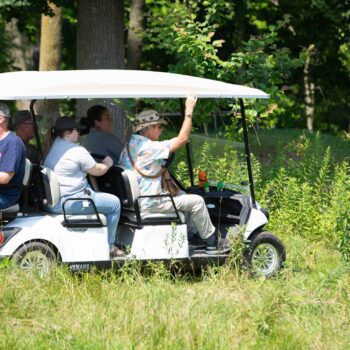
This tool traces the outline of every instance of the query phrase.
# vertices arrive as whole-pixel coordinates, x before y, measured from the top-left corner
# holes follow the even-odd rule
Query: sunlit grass
[[[225,349],[254,348],[291,349],[312,348],[317,349],[346,348],[350,340],[350,326],[348,319],[350,308],[349,298],[350,288],[350,268],[340,262],[339,254],[320,243],[309,244],[305,239],[299,238],[293,247],[291,240],[286,242],[290,258],[287,267],[276,278],[269,280],[252,278],[245,272],[238,273],[225,267],[208,271],[201,278],[184,276],[175,278],[165,277],[161,268],[145,276],[138,273],[121,272],[91,273],[75,276],[62,268],[56,269],[46,278],[26,274],[10,267],[0,270],[0,284],[2,326],[1,349],[122,349],[126,348],[159,349]]]
[[[69,273],[64,267],[59,267],[45,278],[24,273],[6,263],[0,264],[0,349],[253,349],[348,349],[350,342],[350,265],[345,261],[346,253],[350,250],[349,243],[345,240],[339,245],[341,237],[347,237],[350,184],[349,168],[346,162],[341,166],[334,166],[350,155],[349,142],[317,136],[306,137],[287,132],[277,141],[277,134],[265,134],[265,153],[274,145],[279,156],[270,164],[268,158],[260,158],[261,162],[254,161],[258,200],[270,211],[271,217],[267,228],[281,238],[286,248],[287,258],[285,268],[274,279],[254,278],[246,271],[233,264],[207,270],[200,276],[173,274],[162,265],[153,265],[142,274],[138,266],[128,266],[120,271],[95,272],[78,275]],[[215,148],[195,149],[194,155],[199,157],[198,162],[213,176],[224,176],[223,180],[230,182],[247,173],[235,153],[219,153],[222,143]],[[178,167],[177,172],[185,178],[188,172]],[[179,161],[184,158],[178,153]],[[329,142],[332,146],[326,151]]]

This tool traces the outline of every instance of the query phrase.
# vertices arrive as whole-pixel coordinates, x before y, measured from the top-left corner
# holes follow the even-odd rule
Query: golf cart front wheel
[[[282,242],[273,234],[269,232],[262,232],[255,237],[250,244],[248,249],[246,253],[246,257],[248,264],[252,271],[255,275],[269,277],[273,276],[282,268],[284,263],[286,259],[286,254],[285,249]]]
[[[53,249],[49,245],[42,242],[29,242],[21,246],[14,254],[12,258],[13,262],[21,269],[25,271],[36,272],[43,276],[48,273],[51,269],[57,262],[57,257]]]

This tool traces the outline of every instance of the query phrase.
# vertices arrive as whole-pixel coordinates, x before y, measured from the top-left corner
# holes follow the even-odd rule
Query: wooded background
[[[0,58],[0,71],[79,69],[141,69],[182,73],[256,87],[270,93],[271,99],[266,102],[256,102],[248,114],[253,124],[264,127],[303,128],[341,134],[346,137],[350,136],[350,0],[244,0],[230,1],[216,0],[188,1],[144,0],[54,0],[1,0],[0,5],[0,40],[2,51]],[[197,126],[207,132],[212,127],[217,128],[217,112],[234,106],[204,101],[200,107],[201,116],[196,119]],[[46,102],[40,105],[39,112],[50,116],[48,123],[60,114],[66,114],[75,106],[77,115],[83,115],[87,105],[80,101],[72,107],[71,102],[59,106],[57,102]],[[116,129],[120,128],[121,112],[116,107],[119,123]],[[221,118],[226,130],[230,131],[225,118]],[[23,108],[23,103],[17,104],[16,108]]]

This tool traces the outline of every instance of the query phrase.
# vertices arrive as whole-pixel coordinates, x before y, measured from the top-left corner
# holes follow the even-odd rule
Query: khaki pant
[[[209,237],[214,233],[215,229],[210,219],[208,211],[203,198],[201,196],[192,194],[187,194],[183,191],[179,191],[178,195],[173,198],[177,209],[184,213],[188,227],[189,229],[194,228],[198,231],[199,236],[203,239],[207,239]],[[150,212],[159,212],[163,213],[168,212],[175,212],[172,202],[170,198],[165,198],[150,207],[140,209],[143,211]]]

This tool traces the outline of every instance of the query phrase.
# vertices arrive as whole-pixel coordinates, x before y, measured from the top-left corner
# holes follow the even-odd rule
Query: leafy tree
[[[187,2],[187,6],[179,1],[166,8],[163,2],[162,15],[152,18],[152,25],[145,37],[156,47],[162,49],[170,56],[174,57],[174,63],[169,65],[169,70],[174,72],[209,78],[257,87],[271,94],[270,104],[266,113],[266,102],[255,102],[254,109],[260,117],[273,113],[277,115],[282,113],[288,104],[288,100],[285,95],[282,87],[288,83],[293,70],[302,65],[305,54],[293,57],[288,49],[280,45],[279,31],[288,24],[288,17],[274,25],[268,27],[266,33],[256,36],[252,36],[245,42],[241,43],[242,50],[233,52],[225,59],[220,58],[220,53],[225,41],[215,36],[221,22],[229,19],[227,12],[232,13],[232,9],[226,1],[204,1],[199,12],[197,2]],[[214,109],[215,105],[208,109],[209,101],[201,101],[203,112]],[[247,115],[253,118],[257,116],[252,108]],[[202,123],[209,115],[202,113]],[[195,14],[202,11],[201,17]]]
[[[297,87],[296,91],[290,88],[286,93],[296,98],[296,105],[302,106],[305,111],[307,106],[314,108],[315,119],[314,123],[316,128],[324,130],[336,130],[340,127],[345,129],[350,121],[350,106],[348,97],[350,87],[349,74],[344,53],[349,42],[350,32],[349,12],[350,6],[350,0],[339,1],[335,0],[314,0],[308,1],[304,0],[292,1],[281,0],[273,2],[266,6],[267,1],[251,1],[249,11],[257,26],[263,30],[268,23],[274,23],[288,14],[289,23],[281,32],[281,37],[282,44],[289,48],[295,55],[302,48],[306,49],[313,46],[313,52],[309,61],[305,60],[305,66],[296,71],[293,80]],[[308,84],[314,84],[314,101],[312,107],[307,101]]]

